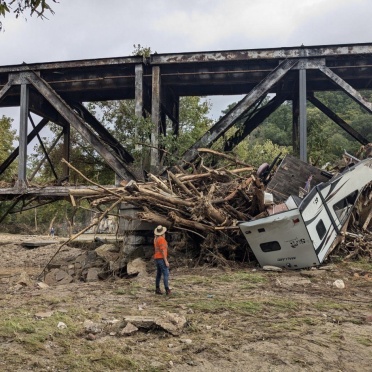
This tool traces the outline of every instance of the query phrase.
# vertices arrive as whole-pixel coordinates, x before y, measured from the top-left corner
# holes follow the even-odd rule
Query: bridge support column
[[[299,157],[299,101],[298,94],[297,94],[299,89],[298,84],[296,88],[297,92],[293,95],[292,104],[292,140],[293,154],[297,157]]]
[[[135,116],[140,119],[143,118],[144,114],[144,97],[143,74],[143,64],[139,64],[135,66]],[[137,145],[138,139],[138,129],[136,125],[134,134],[135,138],[135,143],[136,141],[135,148],[136,150],[140,150],[142,146],[141,147],[138,143]]]
[[[17,187],[22,188],[27,186],[26,172],[27,168],[27,146],[28,142],[27,139],[28,125],[29,103],[29,89],[26,83],[21,83],[20,106],[20,116],[19,139],[19,153],[18,160],[19,158],[18,171],[18,176]]]
[[[160,66],[154,66],[152,70],[152,111],[151,115],[153,126],[151,137],[150,163],[150,172],[155,174],[158,169],[159,165],[159,135],[161,124],[161,93],[160,70]]]
[[[306,68],[300,68],[299,73],[299,119],[300,151],[300,160],[307,162],[307,122],[306,101],[307,97],[306,92]]]
[[[71,124],[67,123],[66,124],[63,128],[63,156],[66,161],[70,162],[70,125]],[[66,163],[62,163],[62,179],[68,179],[69,177],[69,168]]]

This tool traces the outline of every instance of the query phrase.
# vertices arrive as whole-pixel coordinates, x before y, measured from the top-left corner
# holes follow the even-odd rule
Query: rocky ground
[[[37,278],[60,244],[58,239],[45,246],[28,250],[20,244],[26,240],[51,240],[47,237],[0,235],[0,371],[247,371],[370,371],[372,362],[372,264],[367,262],[333,263],[320,269],[282,272],[265,271],[253,265],[222,269],[207,267],[175,267],[171,257],[171,280],[172,294],[169,298],[153,294],[154,271],[149,261],[146,273],[125,278],[109,277],[105,281],[82,282],[48,286]],[[59,261],[78,256],[85,249],[66,246],[58,254]]]

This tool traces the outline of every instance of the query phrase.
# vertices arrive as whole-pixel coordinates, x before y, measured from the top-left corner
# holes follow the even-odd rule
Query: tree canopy
[[[13,143],[15,140],[16,131],[12,129],[12,123],[13,119],[10,118],[3,115],[0,119],[0,134],[1,132],[0,141],[0,164],[2,164],[8,157],[13,150]],[[9,178],[9,173],[14,169],[15,165],[13,164],[12,168],[7,170],[7,175]]]
[[[5,16],[9,13],[14,13],[17,18],[22,15],[26,12],[29,12],[30,16],[36,15],[42,19],[46,18],[45,13],[47,11],[54,15],[54,12],[50,5],[52,3],[57,3],[57,0],[0,0],[0,18]],[[2,29],[2,23],[0,20],[0,32]]]

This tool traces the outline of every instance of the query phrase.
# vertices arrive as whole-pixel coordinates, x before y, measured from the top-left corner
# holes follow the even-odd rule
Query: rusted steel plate
[[[353,44],[349,45],[339,45],[299,47],[260,49],[241,50],[221,51],[210,52],[188,53],[162,54],[151,55],[151,63],[157,64],[184,63],[222,61],[231,61],[259,59],[273,59],[292,58],[315,57],[337,56],[348,55],[355,55],[372,54],[372,44]]]

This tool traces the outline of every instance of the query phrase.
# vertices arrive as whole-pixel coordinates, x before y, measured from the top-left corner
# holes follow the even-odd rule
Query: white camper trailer
[[[240,228],[258,261],[261,266],[270,265],[295,269],[320,265],[333,248],[336,239],[347,222],[353,208],[363,188],[372,181],[372,157],[358,163],[348,168],[328,182],[318,184],[302,199],[296,196],[291,196],[284,202],[286,210],[260,219],[241,223]]]

